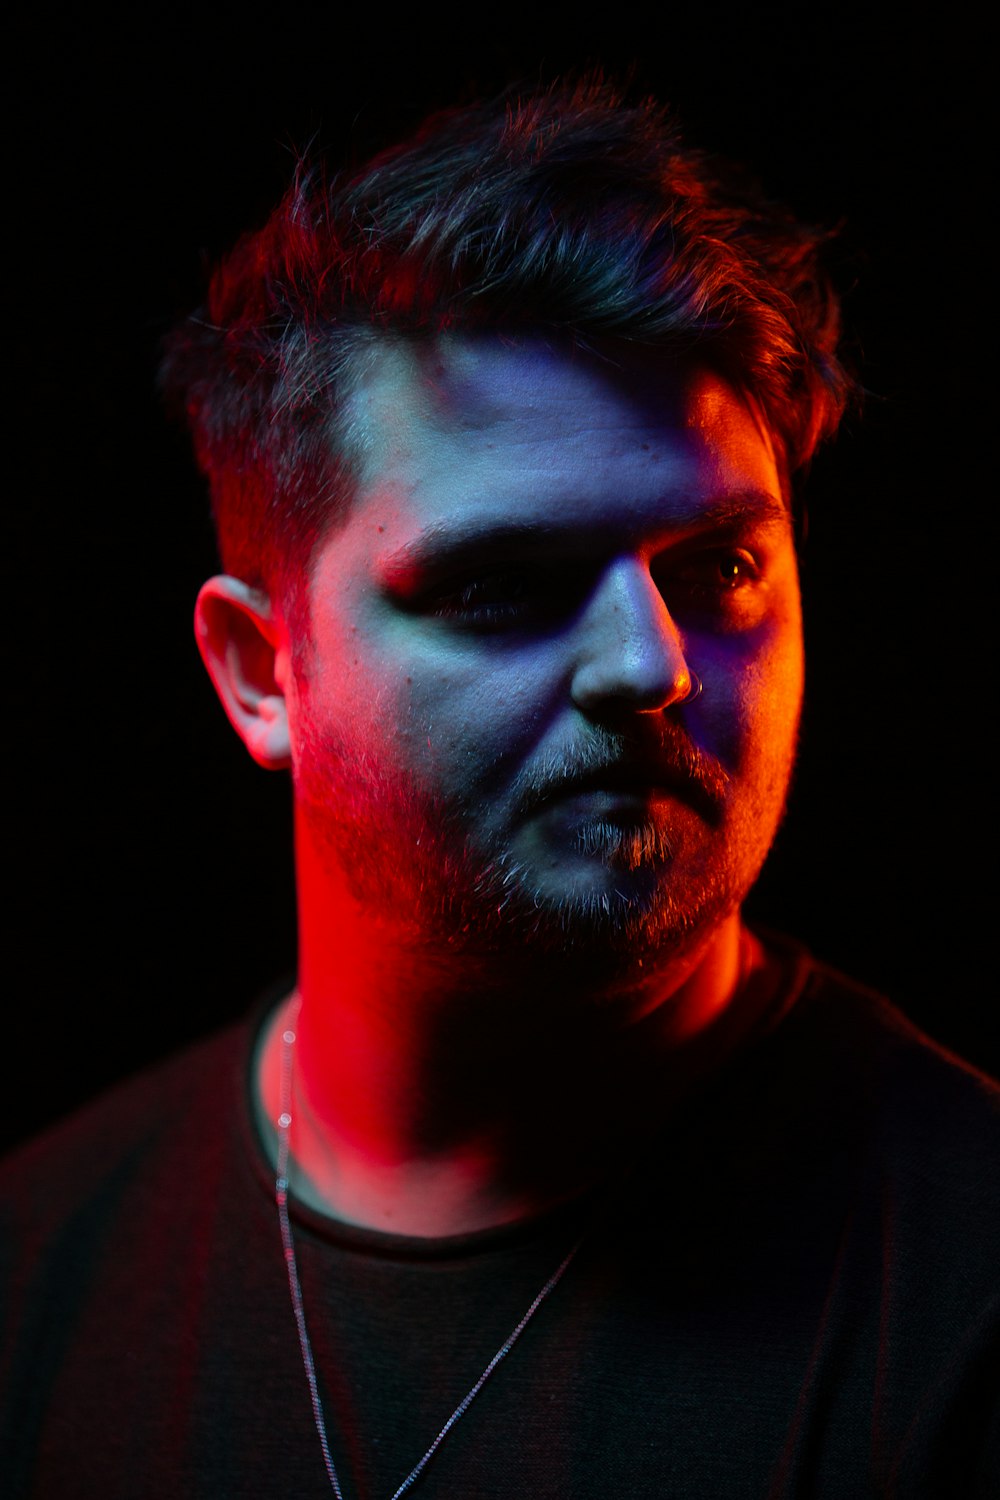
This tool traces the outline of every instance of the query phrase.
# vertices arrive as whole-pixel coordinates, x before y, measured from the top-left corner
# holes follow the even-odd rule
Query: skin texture
[[[262,765],[291,765],[295,791],[300,953],[293,1186],[318,1207],[353,1221],[413,1234],[448,1234],[524,1216],[580,1189],[620,1158],[699,1072],[718,1063],[752,1021],[741,1001],[755,949],[740,937],[738,906],[758,874],[782,815],[794,759],[804,673],[794,540],[777,457],[751,405],[710,368],[681,366],[651,352],[573,349],[541,340],[451,337],[420,345],[385,343],[355,393],[353,417],[366,438],[353,505],[314,554],[308,588],[309,640],[294,642],[270,603],[234,579],[211,580],[199,601],[198,641],[234,725]],[[260,1058],[261,1122],[277,1115],[277,1029]]]

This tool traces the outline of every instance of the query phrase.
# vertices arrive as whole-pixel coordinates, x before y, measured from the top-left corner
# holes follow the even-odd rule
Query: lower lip
[[[660,788],[651,788],[644,790],[630,790],[599,788],[569,793],[554,800],[550,808],[566,815],[587,817],[618,814],[648,816],[651,811],[674,800]]]

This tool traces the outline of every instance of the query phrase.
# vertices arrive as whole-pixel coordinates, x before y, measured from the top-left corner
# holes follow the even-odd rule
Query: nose
[[[572,698],[582,712],[597,720],[659,711],[690,696],[693,677],[685,659],[681,636],[645,563],[637,557],[618,558],[601,577],[579,620],[578,650],[572,682]]]

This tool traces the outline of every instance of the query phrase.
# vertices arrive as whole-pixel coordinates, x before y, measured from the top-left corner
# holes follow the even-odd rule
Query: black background
[[[359,158],[462,95],[596,61],[635,76],[676,107],[692,139],[753,164],[768,190],[818,222],[842,225],[837,263],[869,402],[812,474],[810,536],[804,564],[810,678],[801,763],[787,823],[750,907],[757,919],[805,938],[820,955],[890,993],[924,1029],[992,1072],[1000,1068],[992,1020],[992,845],[985,804],[992,791],[988,631],[995,588],[987,524],[995,461],[977,404],[991,273],[977,160],[984,40],[959,10],[931,26],[906,7],[614,8],[590,22],[574,11],[481,8],[408,14],[293,3],[272,9],[149,4],[116,15],[36,9],[22,30],[9,73],[20,100],[11,130],[14,269],[6,286],[17,401],[8,450],[16,476],[7,499],[11,725],[7,862],[13,937],[5,1051],[8,1139],[28,1133],[117,1078],[243,1010],[261,987],[295,965],[288,784],[255,768],[227,726],[197,659],[189,623],[197,585],[215,566],[205,499],[182,436],[163,420],[153,386],[158,343],[169,323],[198,302],[206,264],[266,213],[288,180],[295,150],[313,137]]]

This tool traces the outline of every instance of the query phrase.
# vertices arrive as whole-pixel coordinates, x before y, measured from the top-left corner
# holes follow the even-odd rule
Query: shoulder
[[[994,1115],[1000,1101],[1000,1083],[938,1043],[910,1020],[901,1007],[882,993],[814,957],[807,948],[792,939],[769,932],[761,935],[771,959],[785,970],[786,1003],[779,1008],[782,1031],[786,1031],[799,1045],[820,1048],[829,1053],[831,1067],[838,1066],[859,1083],[877,1085],[883,1097],[899,1089],[901,1103],[918,1083],[933,1085],[955,1101],[956,1106],[986,1111],[987,1116]]]
[[[877,991],[810,957],[799,1008],[801,1019],[831,1051],[834,1058],[862,1091],[871,1091],[875,1101],[915,1131],[941,1132],[941,1128],[973,1121],[984,1128],[1000,1125],[1000,1083],[941,1045],[912,1022],[896,1004]]]
[[[811,957],[793,944],[779,940],[797,958],[799,977],[798,997],[775,1031],[773,1069],[799,1077],[787,1085],[800,1102],[802,1115],[822,1124],[833,1152],[850,1160],[893,1222],[907,1221],[915,1234],[922,1224],[929,1241],[940,1232],[953,1246],[966,1230],[988,1257],[1000,1253],[1000,1204],[993,1185],[1000,1174],[1000,1084],[927,1036],[887,997]]]
[[[226,1129],[245,1091],[245,1077],[251,1027],[247,1021],[233,1024],[119,1084],[71,1116],[14,1150],[0,1165],[0,1197],[8,1247],[12,1242],[44,1244],[68,1221],[85,1222],[90,1214],[114,1215],[116,1202],[122,1210],[130,1199],[151,1193],[156,1174],[183,1170],[182,1163],[200,1158],[213,1139]]]

